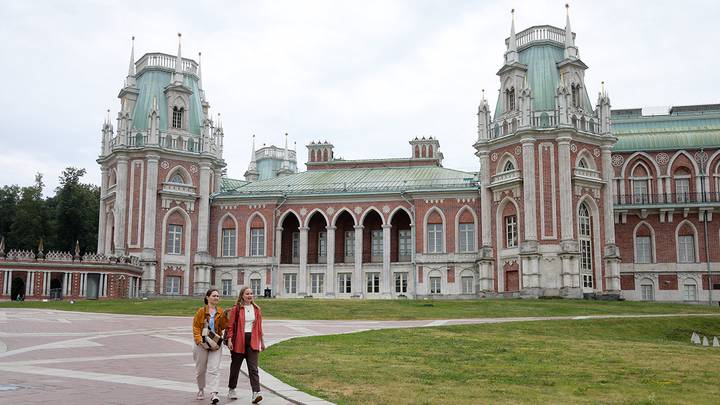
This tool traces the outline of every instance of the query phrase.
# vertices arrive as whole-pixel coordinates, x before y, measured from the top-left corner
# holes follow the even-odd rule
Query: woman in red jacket
[[[237,399],[236,387],[239,373],[243,360],[247,360],[248,372],[252,390],[252,403],[259,403],[262,399],[260,388],[258,369],[259,352],[265,349],[262,325],[262,317],[260,309],[253,301],[253,293],[250,287],[244,286],[240,291],[236,304],[231,311],[227,335],[227,345],[231,352],[231,364],[229,381],[228,385],[229,389],[228,398]]]

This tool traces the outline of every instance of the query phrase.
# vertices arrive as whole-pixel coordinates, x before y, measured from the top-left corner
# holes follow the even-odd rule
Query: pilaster
[[[327,238],[326,240],[327,246],[326,250],[327,254],[326,262],[327,264],[327,268],[325,276],[325,295],[330,296],[335,296],[335,270],[334,266],[335,258],[335,236],[336,226],[326,226]]]
[[[143,260],[156,260],[155,243],[156,221],[158,170],[158,166],[159,156],[153,154],[147,156],[147,174],[145,192],[145,206],[144,211],[145,215],[144,222],[143,247]]]
[[[571,171],[570,136],[557,137],[558,147],[558,174],[559,180],[561,236],[561,241],[568,241],[573,239],[573,218],[572,197]]]
[[[364,226],[358,224],[354,229],[355,242],[354,246],[355,250],[354,254],[355,264],[355,270],[353,274],[353,283],[352,281],[353,296],[362,297],[363,293],[362,270],[363,242],[363,232]]]
[[[383,236],[383,269],[381,277],[381,294],[384,296],[391,297],[391,289],[390,280],[392,279],[391,264],[391,232],[392,224],[382,224]]]
[[[98,231],[97,250],[97,254],[105,254],[106,220],[107,215],[106,210],[105,198],[107,194],[109,169],[106,167],[101,167],[101,181],[100,198]]]
[[[527,241],[537,241],[536,199],[535,170],[535,138],[522,138],[523,162],[523,186],[524,218],[524,239]]]
[[[115,233],[114,237],[115,245],[115,254],[119,256],[125,255],[126,215],[128,172],[128,158],[125,156],[119,156],[117,159],[117,178],[116,187],[115,210]]]
[[[304,297],[307,293],[307,269],[308,247],[308,235],[309,227],[299,227],[299,263],[298,286],[298,296]]]

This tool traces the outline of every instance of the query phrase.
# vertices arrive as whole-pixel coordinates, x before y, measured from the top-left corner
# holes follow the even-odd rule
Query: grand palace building
[[[208,115],[209,103],[203,88],[200,62],[182,57],[180,45],[177,54],[148,53],[136,60],[132,53],[115,126],[108,119],[103,126],[99,163],[102,174],[98,245],[98,257],[133,257],[138,260],[130,295],[199,295],[214,285],[225,295],[236,295],[241,285],[250,285],[257,295],[324,298],[454,298],[563,296],[697,302],[720,299],[720,217],[713,214],[720,210],[720,105],[672,106],[664,115],[643,115],[641,108],[613,110],[604,88],[592,98],[584,79],[587,66],[581,59],[568,16],[565,27],[534,26],[515,33],[514,20],[498,74],[500,89],[498,100],[482,99],[477,112],[477,134],[466,134],[467,152],[478,156],[476,173],[446,168],[438,139],[429,136],[410,138],[406,158],[336,159],[334,145],[325,141],[306,144],[305,171],[298,172],[296,148],[269,146],[250,150],[251,161],[243,179],[229,179],[224,173],[223,126]]]

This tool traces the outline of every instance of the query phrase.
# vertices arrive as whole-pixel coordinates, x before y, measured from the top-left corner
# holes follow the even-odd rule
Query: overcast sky
[[[324,139],[335,144],[335,155],[347,159],[411,156],[408,141],[417,135],[438,137],[447,167],[476,172],[477,163],[472,146],[476,138],[476,110],[483,88],[494,108],[499,82],[496,73],[501,66],[510,24],[510,9],[515,7],[517,32],[533,25],[565,26],[565,1],[402,1],[398,0],[194,1],[0,0],[0,75],[4,87],[0,97],[0,184],[31,185],[35,171],[45,174],[45,195],[52,195],[60,173],[67,165],[88,169],[85,181],[100,184],[96,159],[100,150],[101,126],[108,107],[115,118],[120,105],[117,96],[127,72],[131,36],[136,36],[135,53],[137,58],[148,52],[177,53],[177,32],[183,32],[183,56],[195,58],[202,51],[203,84],[213,114],[222,113],[225,136],[225,155],[229,177],[241,179],[249,161],[251,136],[256,133],[258,144],[282,144],[285,131],[298,144],[299,168],[304,170],[307,142]],[[601,81],[605,81],[614,108],[720,103],[719,1],[571,1],[570,16],[581,58],[587,64],[586,85],[594,105]]]

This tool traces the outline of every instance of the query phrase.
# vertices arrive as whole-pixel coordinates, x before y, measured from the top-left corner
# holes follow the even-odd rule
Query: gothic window
[[[311,293],[314,294],[320,294],[324,293],[324,274],[320,273],[315,273],[311,274]]]
[[[179,107],[175,106],[177,107],[173,107],[172,125],[172,129],[173,128],[181,129],[182,128],[184,109],[183,107]]]
[[[169,224],[168,227],[167,232],[166,253],[171,254],[182,254],[182,241],[183,225]]]
[[[652,253],[651,238],[650,236],[636,236],[635,241],[635,259],[636,263],[646,264],[651,262]]]
[[[317,249],[318,263],[326,263],[327,249],[327,232],[322,231],[318,233],[318,242]]]
[[[427,224],[427,243],[428,241],[427,252],[430,253],[442,253],[442,247],[443,231],[441,222],[434,224]]]
[[[407,293],[408,279],[408,273],[406,272],[396,272],[398,273],[394,273],[395,283],[395,292],[398,293]]]
[[[371,262],[382,262],[383,258],[383,230],[371,230]]]
[[[265,256],[265,228],[251,228],[250,233],[251,240],[250,245],[250,256]]]
[[[352,292],[351,288],[352,286],[352,273],[338,273],[338,292],[344,294],[348,294]]]
[[[254,296],[261,296],[262,294],[261,284],[262,284],[261,276],[257,273],[253,273],[251,276],[250,281],[250,287],[253,292]]]
[[[234,228],[229,229],[222,229],[222,257],[229,257],[236,256],[236,232]]]
[[[179,295],[180,291],[181,277],[177,276],[167,276],[165,284],[165,295]]]
[[[514,87],[510,87],[512,88],[506,90],[506,101],[507,111],[505,112],[510,112],[515,110],[515,91]]]
[[[503,172],[507,172],[515,170],[515,168],[513,163],[511,160],[507,160],[509,161],[506,161],[503,167]]]
[[[474,249],[474,223],[459,223],[459,252],[472,252]]]
[[[380,291],[379,287],[380,277],[380,273],[378,272],[373,272],[371,273],[367,273],[367,292],[370,293],[379,293]]]
[[[344,238],[344,263],[350,263],[354,261],[354,255],[355,231],[345,231]]]
[[[698,300],[697,293],[697,284],[692,280],[687,280],[684,285],[683,288],[684,301],[689,301],[693,302]]]
[[[406,262],[410,261],[411,256],[412,252],[411,234],[411,230],[407,229],[397,231],[398,233],[399,246],[398,251],[398,260],[402,262]]]
[[[508,248],[516,247],[518,240],[518,231],[517,216],[513,215],[505,216],[505,246]]]
[[[579,230],[578,230],[580,246],[580,267],[582,278],[583,288],[590,289],[594,287],[592,271],[593,270],[592,259],[592,250],[591,217],[588,209],[584,202],[580,206],[578,214],[579,224]]]
[[[572,99],[572,106],[576,108],[580,108],[580,85],[573,84],[571,87]]]
[[[678,263],[691,263],[695,262],[695,246],[694,235],[678,235]]]
[[[179,173],[175,173],[170,179],[170,181],[171,183],[184,184],[185,182],[181,175]]]
[[[581,158],[578,163],[578,168],[587,169],[588,167],[587,163],[585,159],[586,158]]]

